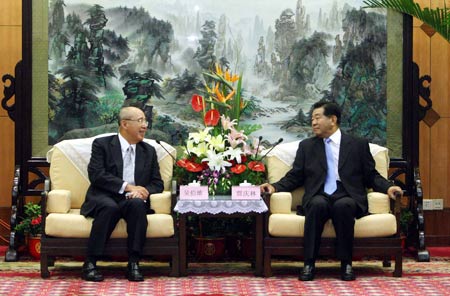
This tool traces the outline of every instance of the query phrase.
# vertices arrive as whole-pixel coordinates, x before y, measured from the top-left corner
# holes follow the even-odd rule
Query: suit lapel
[[[349,155],[351,150],[351,146],[350,141],[351,143],[351,138],[343,133],[342,132],[341,143],[340,142],[339,160],[338,169],[340,170],[343,166]]]
[[[327,169],[326,156],[325,151],[325,147],[323,139],[321,138],[316,137],[315,140],[314,146],[314,150],[312,151],[316,151],[317,155],[317,158],[319,162],[321,167],[326,171]]]
[[[123,161],[121,147],[120,142],[118,136],[114,136],[116,137],[113,137],[110,143],[111,147],[111,153],[117,167],[118,171],[118,175],[122,178],[123,174]]]
[[[134,173],[135,179],[135,183],[137,184],[141,184],[138,181],[141,176],[143,171],[144,171],[145,161],[144,163],[145,156],[145,152],[141,145],[141,143],[137,143],[136,148],[135,170],[135,175]]]

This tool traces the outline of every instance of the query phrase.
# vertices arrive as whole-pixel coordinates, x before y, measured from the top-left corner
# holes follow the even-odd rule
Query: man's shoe
[[[82,279],[88,281],[99,282],[104,280],[103,276],[102,275],[98,270],[96,266],[96,265],[91,262],[86,262],[83,264],[82,271]]]
[[[308,264],[304,265],[303,269],[300,275],[299,276],[299,280],[304,281],[311,281],[314,279],[315,273],[315,266],[312,264]]]
[[[346,281],[351,281],[355,280],[355,276],[353,272],[352,265],[350,264],[345,264],[341,265],[341,280]]]
[[[127,267],[127,271],[126,276],[129,281],[144,281],[144,278],[140,270],[139,265],[137,262],[129,262]]]

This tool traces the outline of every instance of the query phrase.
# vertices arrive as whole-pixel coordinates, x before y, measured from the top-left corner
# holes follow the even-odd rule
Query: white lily
[[[201,142],[209,142],[211,137],[211,136],[209,133],[209,132],[212,128],[213,127],[208,127],[204,129],[204,130],[197,133],[189,133],[189,139],[191,139],[197,144]]]
[[[230,167],[232,164],[224,159],[224,154],[222,153],[216,153],[216,152],[212,150],[208,150],[207,153],[207,158],[202,159],[202,162],[207,162],[210,169],[214,171],[221,171],[223,172],[227,169],[224,167]]]
[[[215,137],[211,137],[209,141],[209,147],[211,147],[215,150],[220,152],[224,151],[225,147],[225,141],[222,135],[219,135]]]
[[[241,156],[243,152],[240,147],[234,149],[230,147],[224,152],[224,155],[228,157],[229,160],[231,160],[235,159],[237,163],[241,163],[242,161],[242,160]]]
[[[190,149],[188,146],[189,151],[192,153],[193,153],[199,157],[201,157],[207,155],[208,148],[208,144],[205,142],[200,142],[195,146],[193,145]]]

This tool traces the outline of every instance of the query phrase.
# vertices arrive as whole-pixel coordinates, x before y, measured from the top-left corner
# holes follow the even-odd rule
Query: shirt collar
[[[338,145],[340,145],[342,134],[339,128],[328,138],[334,143]],[[324,141],[326,140],[325,138]]]
[[[118,135],[121,147],[122,153],[125,153],[129,146],[132,146],[134,151],[136,151],[136,144],[129,144],[127,140],[119,133],[118,134]]]

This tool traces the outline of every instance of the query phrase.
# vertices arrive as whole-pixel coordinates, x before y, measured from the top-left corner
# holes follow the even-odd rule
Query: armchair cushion
[[[397,232],[395,215],[389,214],[377,214],[375,215],[368,215],[356,220],[355,223],[355,238],[382,237],[393,235]],[[290,214],[272,214],[269,216],[268,231],[271,236],[280,237],[304,237],[304,229],[305,217],[297,215],[294,212]],[[336,236],[334,228],[331,220],[328,220],[325,225],[322,237],[333,238]]]
[[[49,236],[71,238],[89,238],[93,220],[92,218],[86,218],[80,214],[80,209],[71,209],[68,214],[55,213],[49,214],[46,219],[45,233]],[[151,238],[162,237],[170,237],[174,235],[173,221],[172,216],[165,214],[152,214],[147,216],[147,218],[149,225],[147,229],[147,237]],[[110,238],[127,238],[126,223],[122,218],[116,226]]]

